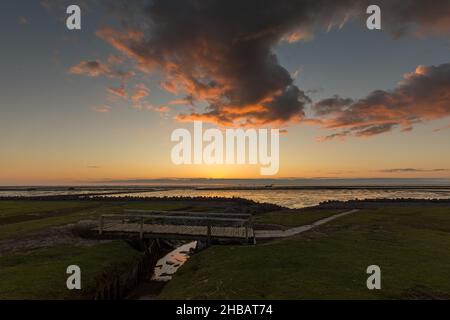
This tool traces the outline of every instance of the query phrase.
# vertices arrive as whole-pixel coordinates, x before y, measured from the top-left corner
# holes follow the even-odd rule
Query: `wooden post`
[[[248,224],[246,221],[245,226],[245,232],[246,244],[247,244],[249,243],[248,230],[249,232],[248,228]]]
[[[103,233],[103,229],[104,219],[103,215],[100,215],[99,220],[99,235],[102,235]]]
[[[252,215],[249,220],[249,225],[252,231],[252,240],[254,241],[252,241],[255,246],[256,244],[256,238],[255,234],[254,227],[253,215]]]
[[[143,231],[144,221],[144,217],[141,217],[140,226],[140,239],[143,239]]]
[[[211,225],[208,225],[207,228],[207,242],[209,246],[211,243]]]

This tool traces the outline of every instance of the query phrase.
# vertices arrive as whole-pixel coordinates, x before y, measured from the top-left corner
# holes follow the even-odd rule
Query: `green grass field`
[[[115,214],[120,213],[125,209],[171,210],[175,210],[183,207],[182,205],[174,203],[150,202],[137,202],[123,203],[72,201],[0,201],[0,240],[5,239],[24,236],[31,233],[45,230],[52,227],[74,223],[84,219],[97,219],[100,214]]]
[[[366,210],[343,217],[296,237],[250,246],[213,246],[193,256],[180,270],[164,289],[159,298],[164,299],[390,299],[450,299],[450,207],[400,207]],[[52,245],[37,249],[25,249],[0,255],[0,299],[78,299],[87,297],[99,281],[126,271],[141,255],[125,243],[120,241],[88,245]],[[74,223],[81,220],[96,219],[101,213],[120,213],[123,209],[186,210],[186,205],[181,202],[144,202],[28,201],[0,201],[0,250],[3,243],[14,242],[41,237],[51,228]],[[286,210],[257,215],[255,221],[264,224],[276,225],[285,228],[308,224],[343,211],[307,209],[303,210]],[[66,267],[77,263],[82,269],[83,292],[71,292],[66,289]],[[370,265],[380,265],[382,273],[382,291],[369,291],[366,286],[366,268]],[[208,210],[202,201],[197,205],[189,204],[188,210]]]
[[[66,245],[59,245],[30,250],[26,249],[15,252],[0,255],[0,299],[81,299],[92,293],[97,283],[105,279],[109,279],[124,272],[135,263],[136,259],[140,258],[141,254],[122,241],[114,241],[86,246]],[[0,250],[2,241],[20,241],[28,237],[33,238],[38,232],[40,237],[51,228],[78,222],[84,219],[97,219],[101,213],[119,213],[124,209],[172,210],[183,207],[178,204],[151,202],[109,203],[74,201],[0,201]],[[66,287],[66,268],[73,264],[80,266],[82,271],[82,291],[69,291]]]
[[[266,224],[277,225],[285,227],[295,227],[310,224],[314,222],[331,216],[346,211],[344,210],[331,210],[307,209],[305,210],[288,210],[275,212],[271,212],[266,214],[260,215],[256,217],[255,222],[260,223]]]
[[[450,208],[416,208],[412,207],[365,210],[333,221],[303,235],[284,240],[252,246],[214,246],[192,257],[180,270],[164,289],[161,295],[161,299],[417,299],[450,299]],[[382,290],[369,291],[366,286],[367,275],[366,268],[370,265],[377,265],[381,267]],[[272,213],[267,221],[276,222]]]
[[[95,292],[96,284],[105,278],[110,279],[121,274],[131,267],[142,255],[123,242],[116,241],[87,247],[75,246],[60,246],[42,249],[0,257],[0,299],[28,300],[43,299],[82,299]],[[82,291],[71,291],[67,289],[66,284],[67,275],[66,270],[69,265],[78,265],[81,269]]]

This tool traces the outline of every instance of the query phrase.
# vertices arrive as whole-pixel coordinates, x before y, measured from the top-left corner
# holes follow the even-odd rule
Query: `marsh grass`
[[[192,257],[178,272],[173,279],[162,291],[161,298],[182,299],[450,299],[450,208],[393,208],[366,210],[333,221],[303,235],[288,239],[254,246],[214,246]],[[367,275],[366,268],[373,264],[381,266],[382,275],[382,290],[369,291],[366,286]]]

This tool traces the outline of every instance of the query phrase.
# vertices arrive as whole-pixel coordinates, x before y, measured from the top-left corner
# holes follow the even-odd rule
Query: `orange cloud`
[[[146,102],[142,103],[133,105],[133,107],[134,109],[143,110],[153,111],[158,113],[162,115],[166,115],[169,113],[170,109],[169,107],[164,105],[156,106],[150,103],[147,103]]]
[[[305,119],[305,111],[312,102],[306,93],[297,87],[291,74],[280,64],[273,48],[280,41],[294,42],[310,39],[316,27],[339,28],[352,19],[368,18],[365,12],[368,3],[364,0],[322,1],[318,2],[287,0],[281,6],[275,2],[252,1],[243,3],[240,8],[244,14],[236,15],[234,2],[213,0],[200,1],[172,0],[170,7],[165,0],[155,0],[136,4],[125,12],[121,6],[115,7],[121,15],[121,20],[126,27],[120,31],[106,26],[99,29],[96,34],[116,49],[119,56],[128,58],[134,63],[137,70],[144,73],[161,72],[165,77],[160,87],[172,94],[185,95],[182,99],[196,106],[207,106],[189,114],[180,114],[175,118],[181,121],[203,120],[230,126],[286,125],[301,122],[315,122],[328,129],[341,130],[333,136],[340,137],[351,135],[364,137],[383,133],[399,127],[404,131],[411,130],[415,123],[442,117],[448,113],[438,97],[446,97],[445,86],[430,86],[427,94],[414,84],[427,84],[428,73],[433,72],[425,67],[405,77],[403,84],[391,91],[375,91],[366,98],[355,101],[321,101],[316,105],[317,119]],[[398,36],[405,32],[449,33],[450,2],[442,0],[435,0],[431,6],[426,1],[380,0],[379,4],[383,9],[383,27]],[[83,62],[71,68],[71,73],[87,75],[93,77],[104,75],[111,77],[117,76],[111,67],[114,58],[106,65],[93,61]],[[132,95],[133,102],[138,103],[148,95],[144,88]],[[426,110],[425,105],[434,105],[433,110]],[[138,31],[139,26],[146,26]]]
[[[153,107],[152,110],[161,114],[168,114],[170,110],[170,108],[166,106],[159,106],[157,107]]]
[[[398,127],[403,131],[411,131],[414,124],[450,117],[450,64],[443,64],[438,66],[420,66],[413,72],[404,75],[404,78],[394,90],[388,91],[378,90],[373,92],[365,98],[355,101],[351,99],[343,99],[338,96],[320,101],[314,105],[313,109],[318,117],[318,122],[323,128],[342,130],[320,139],[323,141],[350,136],[366,137],[388,132]]]
[[[143,84],[139,84],[135,89],[135,90],[131,98],[134,103],[139,102],[150,94],[150,90]]]
[[[108,67],[107,66],[96,61],[83,61],[79,63],[80,64],[74,66],[69,69],[69,73],[79,75],[86,75],[92,77],[99,77],[97,76],[108,74],[110,71]]]
[[[169,103],[169,104],[174,105],[188,105],[192,104],[192,100],[188,99],[174,99],[176,100],[171,100]]]
[[[304,117],[304,106],[311,101],[304,93],[295,86],[289,72],[280,66],[274,54],[270,52],[268,47],[263,50],[256,44],[253,58],[246,56],[246,41],[259,41],[264,42],[271,32],[263,33],[246,38],[236,34],[236,41],[243,42],[232,46],[224,45],[220,35],[217,39],[204,36],[182,39],[183,29],[166,35],[152,36],[132,29],[117,31],[110,28],[101,28],[96,34],[120,52],[137,63],[137,68],[144,72],[151,72],[157,67],[165,72],[166,78],[160,85],[163,89],[172,94],[185,94],[186,98],[170,103],[175,104],[187,102],[191,105],[197,102],[209,105],[202,113],[180,114],[175,118],[181,121],[202,118],[214,123],[238,126],[244,126],[297,122]],[[136,95],[136,102],[144,97],[146,90],[139,90]],[[169,26],[179,28],[179,24]],[[206,33],[210,31],[202,28]]]
[[[115,88],[117,87],[108,87],[108,93],[112,94],[112,95],[125,99],[129,98],[128,97],[128,95],[124,86],[122,84],[122,86]]]
[[[121,53],[128,57],[137,60],[139,63],[141,71],[148,71],[153,70],[154,64],[141,58],[135,51],[134,49],[128,46],[128,43],[133,42],[138,42],[142,40],[144,35],[142,32],[132,29],[128,29],[122,32],[117,31],[109,27],[103,27],[96,32],[97,36],[103,39]]]
[[[103,113],[108,113],[113,109],[109,106],[104,105],[106,106],[94,107],[93,110],[94,112]]]
[[[281,41],[285,41],[289,43],[295,43],[301,41],[307,41],[312,40],[314,36],[312,31],[304,28],[299,28],[282,37]]]
[[[128,79],[135,74],[131,71],[126,72],[122,71],[112,70],[109,65],[93,60],[94,61],[83,61],[76,65],[71,67],[68,72],[75,75],[83,75],[91,77],[95,77],[104,76],[111,78],[117,78]]]

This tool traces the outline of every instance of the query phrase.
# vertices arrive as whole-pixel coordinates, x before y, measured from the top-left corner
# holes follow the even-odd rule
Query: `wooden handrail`
[[[243,219],[252,217],[252,214],[240,213],[221,213],[199,212],[176,211],[167,211],[147,210],[129,209],[125,209],[124,211],[125,213],[130,212],[128,213],[147,214],[163,214],[167,216],[175,216],[182,215],[186,216],[209,217],[222,217],[239,218],[243,218]]]
[[[236,214],[231,217],[221,214],[210,215],[207,213],[202,213],[199,217],[196,213],[178,212],[176,214],[158,211],[146,211],[147,214],[101,214],[99,217],[99,224],[98,233],[102,235],[110,231],[120,231],[120,225],[125,224],[123,228],[123,232],[135,232],[142,241],[152,227],[145,227],[146,224],[150,225],[189,226],[206,227],[206,241],[210,244],[217,234],[213,234],[213,227],[224,227],[241,228],[240,238],[247,243],[255,242],[255,235],[253,231],[253,216],[245,214],[240,215]],[[121,223],[113,222],[121,219]],[[119,224],[119,229],[116,228]],[[205,237],[205,232],[202,236]],[[243,218],[245,215],[246,219]]]
[[[185,224],[199,223],[199,225],[215,224],[218,225],[229,224],[243,226],[249,219],[224,218],[219,218],[211,217],[213,218],[203,217],[179,216],[153,215],[121,215],[109,214],[105,214],[100,217],[107,218],[114,218],[123,220],[127,218],[136,219],[152,220],[162,222],[175,222],[179,222]]]
[[[158,215],[147,214],[149,215],[133,214],[102,214],[101,216],[105,217],[118,218],[142,218],[140,217],[147,218],[158,218],[177,219],[181,219],[202,220],[207,219],[221,221],[221,220],[226,221],[248,221],[248,219],[238,218],[232,218],[212,217],[210,218],[206,216],[197,216],[199,217],[191,216],[167,215],[157,214]]]

